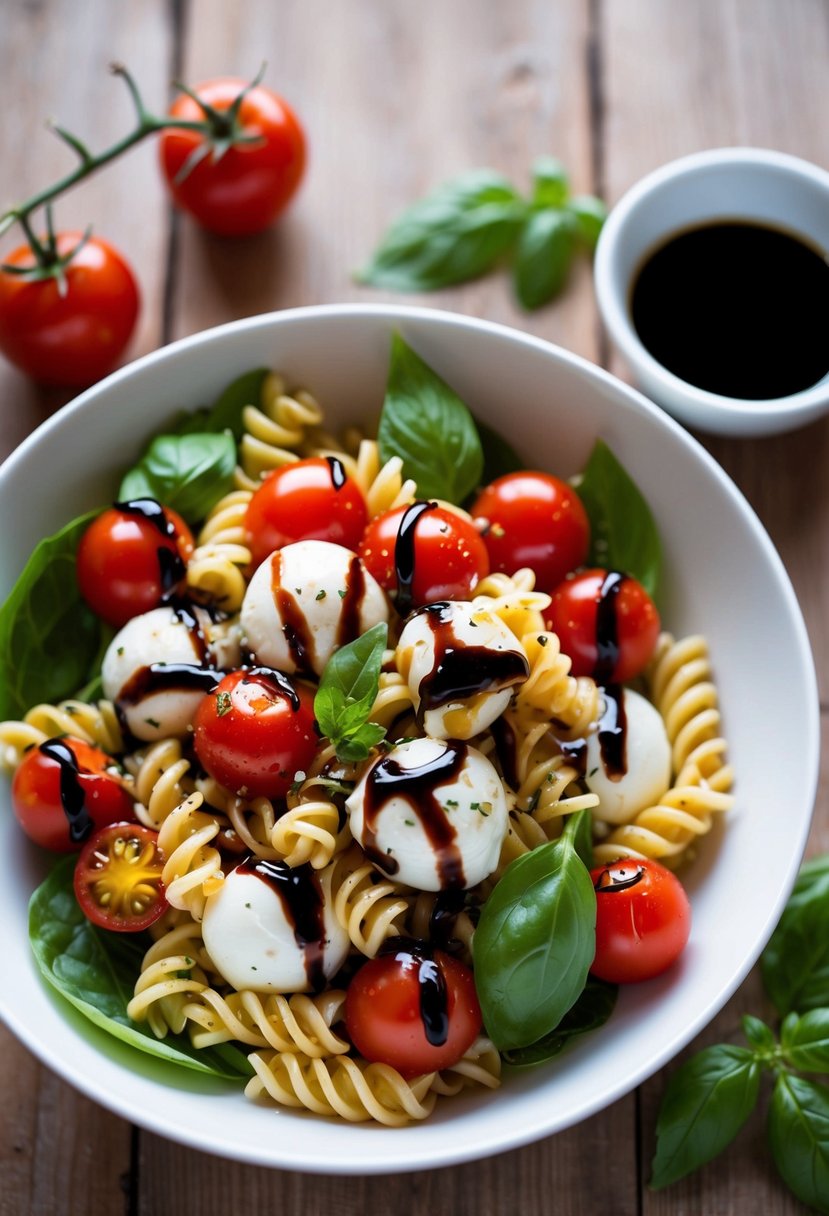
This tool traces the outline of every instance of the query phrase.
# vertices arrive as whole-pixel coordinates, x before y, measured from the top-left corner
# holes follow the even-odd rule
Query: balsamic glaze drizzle
[[[417,523],[421,515],[437,508],[437,502],[417,501],[409,506],[402,516],[395,544],[394,563],[397,588],[396,608],[400,615],[405,617],[410,612],[413,605],[412,589],[415,573],[415,532]]]
[[[422,722],[425,712],[452,702],[469,698],[486,691],[497,691],[525,680],[529,674],[529,666],[524,653],[513,650],[496,650],[491,647],[470,645],[458,641],[452,626],[452,603],[445,601],[439,601],[421,608],[413,615],[425,615],[434,635],[434,661],[432,670],[423,677],[418,688],[419,699],[418,720]]]
[[[342,463],[338,458],[329,455],[325,458],[330,466],[332,485],[336,491],[342,489],[346,482],[346,475],[344,467]]]
[[[626,890],[640,882],[644,877],[645,871],[643,866],[633,862],[617,862],[612,865],[605,867],[601,872],[594,883],[594,887],[597,892],[610,894]]]
[[[432,948],[428,943],[411,938],[398,937],[386,939],[378,953],[384,956],[393,954],[407,970],[417,968],[417,977],[419,992],[419,1010],[424,1033],[431,1046],[442,1046],[447,1040],[449,1028],[448,1003],[448,993],[445,978]]]
[[[327,981],[324,969],[324,945],[326,940],[323,895],[319,880],[310,863],[291,868],[284,861],[260,859],[250,856],[236,867],[239,872],[254,875],[270,886],[281,902],[287,923],[292,924],[295,941],[303,953],[305,969],[310,987],[315,993],[325,989]]]
[[[619,658],[618,625],[618,596],[627,578],[625,574],[612,570],[607,573],[600,588],[596,616],[595,629],[597,653],[597,659],[592,675],[597,684],[605,684],[611,681]]]
[[[69,838],[72,843],[77,844],[86,840],[94,831],[94,822],[86,806],[84,791],[79,779],[80,772],[77,759],[71,748],[61,738],[52,738],[39,745],[40,752],[57,763],[59,767],[59,787],[61,804],[68,823]]]
[[[604,710],[598,724],[598,738],[601,757],[605,771],[611,780],[621,778],[627,771],[626,741],[627,735],[627,720],[624,705],[624,691],[621,685],[607,683],[603,689]]]
[[[186,565],[178,549],[174,524],[167,516],[162,505],[154,499],[147,497],[114,503],[114,508],[126,514],[135,515],[147,521],[168,541],[174,542],[171,548],[169,544],[160,546],[156,549],[161,590],[161,602],[166,604],[186,576]]]

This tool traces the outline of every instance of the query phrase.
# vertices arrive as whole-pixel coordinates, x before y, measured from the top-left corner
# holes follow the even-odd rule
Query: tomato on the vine
[[[668,968],[680,955],[688,940],[691,924],[690,905],[683,887],[675,875],[655,860],[643,858],[628,858],[594,869],[591,873],[597,900],[596,952],[591,971],[594,976],[612,983],[638,982],[655,977]]]
[[[170,108],[170,116],[190,121],[210,121],[210,110],[228,119],[228,131],[214,132],[212,140],[201,132],[187,129],[166,129],[160,137],[159,150],[163,172],[176,203],[212,233],[230,236],[249,235],[267,228],[286,206],[303,178],[306,156],[306,141],[300,122],[286,101],[268,88],[258,84],[246,88],[247,82],[234,78],[217,78],[200,84],[193,91],[210,109],[204,110],[194,98],[182,92]],[[242,91],[246,90],[234,120],[229,112]]]
[[[207,772],[223,785],[241,796],[274,798],[283,796],[294,781],[297,772],[305,770],[311,762],[319,740],[315,727],[312,691],[281,673],[264,668],[234,671],[222,678],[215,690],[201,701],[194,720],[194,744],[197,756]]]
[[[102,750],[82,740],[66,736],[48,740],[26,752],[14,775],[12,786],[12,804],[14,812],[25,833],[39,845],[57,852],[76,851],[94,831],[110,823],[132,818],[132,800],[117,776],[113,759]]]
[[[92,609],[108,623],[119,628],[133,617],[151,610],[182,587],[186,573],[186,563],[194,548],[193,536],[188,526],[178,513],[157,503],[154,499],[145,498],[116,504],[99,515],[83,533],[76,555],[76,571],[81,594]]]
[[[396,507],[374,518],[369,524],[358,550],[359,555],[368,570],[385,590],[398,593],[398,606],[403,610],[441,600],[469,599],[479,581],[489,573],[489,561],[486,548],[477,529],[467,518],[434,503],[418,502],[408,506]]]
[[[569,572],[584,563],[588,553],[590,530],[587,514],[575,490],[564,481],[550,474],[528,470],[509,473],[497,479],[482,490],[471,509],[472,517],[484,524],[484,538],[492,569],[510,574],[523,567],[529,567],[535,572],[537,589],[548,592]]]
[[[572,660],[572,673],[577,676],[592,676],[601,683],[625,683],[641,673],[653,655],[660,631],[660,617],[653,600],[638,580],[615,571],[589,569],[566,577],[553,592],[550,606],[545,614],[545,623],[559,638],[563,652]]]
[[[55,253],[62,262],[71,254],[62,271],[63,286],[57,274],[40,270],[35,255],[28,244],[18,247],[4,260],[8,266],[31,269],[32,275],[0,270],[0,352],[39,383],[84,388],[104,376],[116,366],[132,335],[140,308],[139,288],[128,264],[112,245],[95,235],[85,238],[79,232],[63,232],[55,236]]]
[[[116,823],[103,828],[86,842],[76,863],[74,874],[74,891],[82,911],[94,925],[117,932],[137,932],[147,928],[163,914],[168,907],[162,878],[163,859],[157,843],[157,833],[137,823]]]
[[[366,963],[356,972],[348,987],[345,1006],[345,1022],[350,1039],[367,1060],[389,1064],[407,1078],[452,1066],[462,1057],[481,1031],[482,1019],[471,970],[451,956],[420,943],[403,939],[398,945],[390,938],[385,952]]]
[[[340,544],[349,549],[356,549],[366,527],[367,509],[363,494],[354,480],[346,475],[341,462],[333,457],[314,457],[287,464],[269,473],[252,496],[246,512],[245,525],[254,565],[258,565],[275,550],[302,540],[317,540]]]

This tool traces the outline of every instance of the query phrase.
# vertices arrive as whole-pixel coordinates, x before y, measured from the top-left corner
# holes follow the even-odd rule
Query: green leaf
[[[164,434],[154,438],[136,466],[125,475],[119,490],[119,501],[149,497],[175,510],[189,523],[196,523],[204,518],[219,499],[232,489],[236,457],[236,444],[230,432],[214,433],[197,432],[176,435]]]
[[[385,733],[385,729],[368,721],[379,687],[379,679],[388,637],[388,626],[382,621],[354,641],[336,650],[324,668],[314,703],[314,712],[321,731],[334,744],[338,757],[345,761],[366,759],[370,749]]]
[[[771,1028],[758,1018],[751,1015],[744,1015],[742,1019],[742,1025],[745,1036],[755,1051],[763,1055],[774,1051],[777,1041]]]
[[[561,161],[551,156],[541,156],[536,159],[533,165],[533,182],[532,205],[537,208],[560,208],[564,206],[569,194],[569,185],[567,173]]]
[[[214,433],[229,430],[238,444],[244,434],[243,413],[246,406],[261,407],[263,386],[266,378],[270,373],[269,368],[257,368],[243,374],[230,383],[223,391],[212,406],[193,411],[185,411],[180,413],[169,429],[173,433],[180,435],[198,432],[209,432]]]
[[[769,1111],[768,1128],[770,1146],[775,1163],[786,1185],[800,1201],[822,1213],[829,1213],[829,1090],[826,1086],[782,1072],[776,1082]]]
[[[829,1073],[829,1008],[820,1008],[809,1011],[801,1017],[792,1013],[785,1019],[781,1028],[781,1044],[785,1058],[795,1068],[806,1072]]]
[[[338,744],[336,749],[338,758],[343,761],[349,763],[362,761],[368,758],[372,748],[384,738],[386,733],[385,728],[376,723],[366,722],[345,739]]]
[[[69,856],[61,860],[31,898],[29,909],[29,933],[34,956],[43,977],[88,1019],[118,1039],[146,1053],[193,1070],[231,1079],[252,1075],[245,1054],[232,1045],[196,1050],[185,1035],[169,1035],[163,1040],[156,1039],[148,1025],[131,1020],[126,1013],[149,941],[144,935],[111,933],[97,928],[86,919],[73,894],[73,878],[76,856]]]
[[[521,233],[514,268],[514,280],[517,297],[522,306],[529,311],[539,308],[560,292],[565,284],[573,253],[577,228],[574,217],[566,211],[549,209],[533,212]]]
[[[654,518],[641,492],[606,444],[598,439],[585,468],[575,485],[589,518],[591,530],[591,546],[586,564],[620,571],[636,578],[653,597],[657,592],[661,568],[661,546]]]
[[[505,1062],[515,1067],[531,1067],[555,1057],[577,1036],[600,1028],[611,1016],[617,1000],[618,987],[589,976],[584,990],[553,1031],[530,1046],[502,1052]]]
[[[431,194],[408,208],[389,228],[368,264],[356,275],[358,281],[395,290],[408,291],[434,290],[473,279],[490,269],[514,244],[527,215],[527,204],[504,177],[488,169],[471,171],[444,184]]]
[[[756,1106],[762,1069],[749,1049],[728,1045],[708,1047],[687,1060],[670,1078],[662,1102],[656,1127],[657,1145],[652,1167],[651,1187],[658,1189],[675,1182],[715,1157],[732,1141]]]
[[[810,1010],[829,1006],[829,873],[820,863],[810,863],[802,871],[776,929],[761,957],[761,974],[768,994],[781,1016],[794,1010],[804,1013]]]
[[[92,511],[72,521],[54,535],[39,542],[0,611],[0,719],[19,718],[35,703],[54,702],[72,695],[97,674],[100,656],[111,635],[110,631],[87,606],[80,595],[75,572],[75,555],[81,536],[99,511]]]
[[[402,457],[405,476],[413,478],[417,484],[419,497],[426,499],[439,498],[458,504],[479,485],[483,467],[483,455],[480,438],[472,415],[458,396],[405,342],[398,334],[393,334],[389,373],[385,398],[378,429],[378,440],[381,458],[384,462],[394,456]]]
[[[483,468],[480,479],[480,485],[487,485],[503,475],[526,468],[526,463],[509,443],[492,427],[476,419],[475,423],[479,434],[483,456]]]
[[[606,204],[599,198],[587,195],[572,197],[567,204],[567,209],[575,217],[579,239],[590,251],[594,250],[604,223],[607,217],[608,211]]]
[[[509,865],[483,908],[473,942],[476,984],[487,1033],[502,1051],[528,1047],[552,1032],[583,991],[595,951],[596,898],[589,872],[580,858],[575,845],[585,811],[569,817],[561,837],[518,858]]]

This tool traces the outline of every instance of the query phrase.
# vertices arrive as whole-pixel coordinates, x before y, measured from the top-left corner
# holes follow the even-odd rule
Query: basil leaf
[[[100,657],[112,634],[82,599],[77,583],[75,557],[80,538],[99,511],[92,511],[70,522],[58,532],[38,543],[0,611],[0,719],[18,718],[39,701],[54,702],[71,695],[95,676]]]
[[[386,732],[385,728],[376,723],[366,722],[346,738],[339,742],[336,749],[338,758],[343,761],[351,763],[363,761],[368,758],[371,749],[385,737]]]
[[[807,879],[790,899],[777,927],[761,957],[761,974],[768,994],[781,1016],[795,1010],[804,1013],[812,1009],[829,1006],[829,878],[817,872],[812,880]]]
[[[96,928],[86,919],[73,894],[73,878],[76,856],[62,859],[32,896],[29,908],[29,935],[36,962],[45,980],[91,1021],[122,1041],[146,1053],[193,1070],[221,1077],[237,1078],[250,1076],[252,1071],[245,1054],[233,1045],[196,1050],[185,1035],[169,1035],[163,1041],[156,1038],[147,1024],[133,1021],[126,1012],[149,940],[142,935],[112,933]]]
[[[619,987],[589,976],[585,988],[574,1004],[551,1033],[529,1046],[503,1052],[504,1061],[515,1067],[525,1067],[534,1066],[558,1055],[574,1037],[600,1028],[610,1017],[615,1006]]]
[[[483,455],[480,438],[473,417],[466,406],[449,386],[412,350],[398,334],[393,334],[388,381],[378,429],[378,442],[382,462],[398,455],[403,460],[404,476],[415,479],[420,498],[441,498],[458,504],[479,485],[483,467]]]
[[[810,859],[801,866],[792,892],[786,908],[795,906],[807,899],[829,897],[829,853]]]
[[[731,1142],[756,1106],[762,1069],[749,1049],[723,1044],[707,1048],[687,1060],[670,1078],[662,1102],[656,1126],[657,1145],[652,1167],[651,1187],[658,1189],[673,1183],[713,1158]]]
[[[782,1072],[775,1085],[769,1112],[768,1127],[770,1146],[778,1171],[793,1194],[805,1204],[822,1213],[829,1213],[829,1089],[825,1086]]]
[[[552,156],[543,156],[536,159],[533,165],[533,182],[532,205],[537,208],[561,208],[566,202],[569,192],[568,176],[562,162]]]
[[[661,546],[654,518],[643,496],[627,472],[602,440],[597,440],[584,471],[574,484],[589,517],[591,532],[590,552],[586,564],[620,571],[636,578],[652,597],[657,593],[661,566]]]
[[[504,177],[488,169],[471,171],[444,184],[427,197],[410,206],[388,229],[367,265],[356,274],[357,281],[404,292],[433,290],[466,281],[485,273],[514,244],[527,214],[527,204]]]
[[[213,433],[229,430],[238,444],[244,434],[243,411],[248,404],[260,408],[264,381],[270,373],[268,368],[258,368],[243,374],[230,383],[211,407],[204,407],[195,411],[181,411],[169,428],[170,432],[179,435],[208,432]]]
[[[743,1031],[748,1041],[756,1051],[762,1054],[774,1051],[777,1042],[773,1031],[761,1020],[751,1015],[744,1015],[742,1019]]]
[[[566,211],[548,208],[532,213],[520,236],[514,268],[514,282],[518,300],[526,310],[531,311],[545,304],[563,289],[571,263],[577,230],[577,226],[573,216]]]
[[[793,1067],[806,1072],[829,1073],[829,1008],[820,1008],[809,1011],[802,1017],[792,1013],[785,1019],[781,1028],[781,1044],[785,1058]]]
[[[197,432],[178,435],[159,435],[154,438],[136,466],[125,475],[119,490],[119,499],[123,501],[145,497],[153,498],[176,511],[189,523],[195,523],[203,519],[218,500],[232,488],[236,457],[236,445],[230,432],[214,433]]]
[[[590,875],[574,847],[582,818],[588,811],[569,817],[561,837],[518,858],[510,863],[484,907],[473,939],[476,985],[487,1033],[502,1051],[527,1047],[552,1032],[583,991],[595,951],[596,898]]]
[[[594,196],[582,195],[571,198],[567,204],[567,210],[575,217],[579,239],[590,251],[594,250],[608,213],[606,204],[600,199]]]
[[[385,735],[385,729],[367,721],[377,694],[384,653],[388,637],[388,626],[382,621],[360,637],[336,651],[326,664],[315,696],[314,711],[320,730],[334,744],[338,758],[347,762],[367,758],[370,748]]]
[[[483,467],[479,485],[487,485],[503,475],[526,468],[526,462],[521,459],[515,450],[495,429],[476,419],[475,424],[477,428],[483,455]]]

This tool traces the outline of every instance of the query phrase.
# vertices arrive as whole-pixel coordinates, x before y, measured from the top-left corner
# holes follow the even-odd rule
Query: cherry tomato
[[[319,540],[340,544],[349,549],[357,549],[367,523],[367,507],[361,490],[353,480],[345,475],[342,464],[334,458],[315,457],[290,463],[269,473],[253,495],[247,509],[245,523],[254,564],[258,565],[275,550],[301,540]]]
[[[546,624],[559,638],[563,652],[572,659],[572,674],[593,676],[599,683],[623,683],[632,679],[644,669],[653,654],[660,631],[660,616],[650,596],[636,579],[613,571],[590,569],[569,576],[554,590],[551,604],[545,615]]]
[[[131,269],[121,255],[101,237],[89,237],[64,269],[66,291],[62,295],[56,277],[33,278],[0,271],[0,352],[38,382],[42,384],[86,387],[110,372],[118,362],[133,333],[140,306],[139,291]],[[57,253],[63,258],[84,240],[79,232],[67,232],[56,235]],[[10,266],[35,267],[34,252],[25,244],[4,259]]]
[[[403,940],[396,947],[392,939],[387,945],[389,950],[363,965],[348,985],[345,1007],[345,1022],[350,1039],[366,1059],[391,1065],[407,1078],[452,1066],[462,1057],[481,1031],[482,1019],[471,970],[452,957],[418,942]]]
[[[12,784],[12,803],[15,814],[25,833],[39,845],[57,852],[75,852],[93,832],[110,823],[132,818],[132,800],[114,772],[114,760],[103,751],[81,740],[67,736],[49,740],[29,750],[15,772]]]
[[[149,498],[116,504],[96,518],[83,534],[76,555],[77,578],[82,596],[94,611],[108,623],[120,627],[133,617],[156,607],[182,587],[186,573],[185,564],[194,549],[193,535],[184,520],[174,511]]]
[[[168,906],[162,879],[163,859],[157,844],[157,833],[137,823],[116,823],[101,829],[86,842],[77,861],[74,874],[74,891],[80,907],[88,919],[97,926],[118,932],[138,932],[148,927],[162,915]]]
[[[194,720],[194,744],[197,755],[207,772],[221,784],[240,796],[277,798],[285,794],[299,771],[304,771],[310,763],[319,740],[315,727],[312,693],[302,685],[295,685],[288,677],[265,668],[231,672],[201,701]]]
[[[523,567],[530,567],[536,574],[536,586],[543,591],[549,591],[570,571],[583,564],[587,557],[590,528],[585,510],[575,491],[565,482],[547,473],[528,471],[517,471],[498,478],[481,492],[470,511],[476,521],[485,521],[484,538],[492,569],[510,574]]]
[[[596,977],[614,983],[636,982],[652,978],[664,971],[677,959],[687,943],[691,922],[690,904],[679,880],[660,863],[649,859],[623,859],[591,871],[597,899],[596,954],[591,970]]]
[[[257,84],[245,94],[236,121],[240,133],[252,141],[232,144],[216,158],[212,150],[196,161],[192,160],[204,148],[205,136],[197,131],[167,129],[162,134],[159,147],[161,165],[175,202],[207,229],[220,235],[235,236],[256,233],[269,226],[290,200],[302,179],[306,157],[305,135],[297,117],[285,101],[268,88]],[[217,78],[199,85],[195,91],[206,104],[221,112],[228,110],[248,82],[233,78]],[[170,109],[171,116],[192,121],[205,120],[205,113],[192,97],[181,93]]]
[[[398,606],[401,612],[440,600],[460,600],[470,598],[479,581],[489,573],[489,561],[486,548],[477,529],[470,521],[454,512],[430,503],[419,502],[409,506],[398,507],[376,517],[370,522],[358,551],[366,567],[384,589],[398,592]]]

